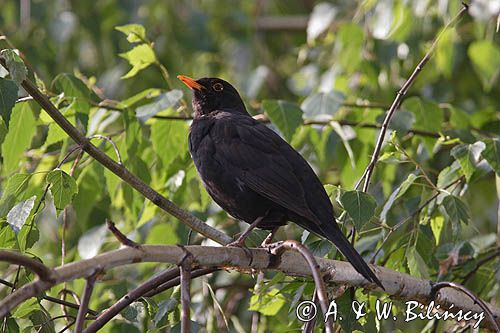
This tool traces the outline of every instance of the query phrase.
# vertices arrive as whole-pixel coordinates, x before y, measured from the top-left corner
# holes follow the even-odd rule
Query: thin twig
[[[477,272],[479,268],[497,257],[500,256],[500,248],[497,248],[492,254],[488,256],[477,262],[477,263],[473,270],[472,270],[466,275],[462,281],[462,284],[466,284],[471,277]]]
[[[78,304],[70,302],[53,297],[46,295],[42,295],[41,298],[49,302],[61,305],[75,309],[79,309],[80,307]],[[14,288],[14,284],[10,282],[3,279],[0,279],[0,284],[2,284],[10,288]],[[89,308],[86,312],[92,316],[97,316],[98,312],[94,310],[90,309]]]
[[[125,246],[133,247],[134,248],[139,249],[140,245],[127,237],[115,226],[114,222],[108,219],[106,219],[106,223],[108,228],[113,234],[118,241]]]
[[[500,332],[500,328],[496,320],[494,315],[491,310],[488,306],[483,300],[476,296],[473,293],[463,286],[452,282],[439,282],[432,285],[431,294],[431,299],[434,300],[436,296],[440,289],[447,288],[452,288],[458,290],[462,292],[471,298],[474,302],[474,303],[479,305],[487,314],[491,322],[495,328],[496,332]]]
[[[325,317],[325,327],[327,333],[333,333],[333,327],[330,316],[327,316],[329,304],[323,278],[320,271],[320,267],[315,258],[312,254],[304,245],[297,241],[293,240],[288,240],[279,242],[269,245],[270,253],[279,256],[287,250],[295,251],[301,254],[309,266],[316,286],[316,293],[323,313]]]
[[[61,265],[65,265],[65,259],[66,251],[65,240],[67,225],[67,207],[65,207],[63,211],[63,222],[62,226],[61,243]],[[79,152],[77,156],[74,161],[70,171],[69,174],[72,177],[75,171],[77,166],[83,155],[83,151],[79,149]]]
[[[165,282],[154,289],[144,294],[145,297],[152,297],[169,289],[175,286],[180,284],[180,276],[177,276]],[[200,276],[209,274],[214,272],[218,270],[218,268],[210,267],[212,268],[200,268],[192,271],[191,273],[191,277],[192,279]]]
[[[96,279],[98,272],[96,272],[87,278],[87,279],[79,311],[78,312],[76,321],[75,326],[75,333],[82,333],[84,326],[85,319],[90,299],[91,295],[93,291]]]
[[[118,160],[118,162],[121,166],[123,164],[122,160],[121,155],[117,146],[113,140],[110,137],[101,135],[100,134],[96,134],[89,137],[89,140],[96,138],[110,142],[112,145]]]
[[[390,227],[389,231],[382,241],[382,242],[373,255],[370,260],[370,263],[374,263],[376,258],[388,240],[388,239],[395,231],[418,215],[421,211],[441,194],[441,191],[443,191],[458,183],[464,179],[461,177],[450,183],[437,192],[430,198],[421,205],[409,216],[392,227]]]
[[[372,175],[379,157],[388,127],[393,116],[401,104],[402,100],[417,77],[431,57],[440,39],[444,32],[454,25],[465,15],[468,10],[468,5],[463,2],[463,7],[459,12],[444,28],[441,32],[434,40],[428,51],[415,68],[411,75],[403,85],[401,89],[397,92],[396,97],[393,102],[384,119],[371,159],[362,176],[355,187],[356,190],[364,179],[363,192],[367,192],[369,187]]]

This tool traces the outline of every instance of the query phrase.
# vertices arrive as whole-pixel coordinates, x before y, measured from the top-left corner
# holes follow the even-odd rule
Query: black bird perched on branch
[[[218,78],[203,78],[196,80],[182,75],[177,76],[193,91],[192,103],[194,111],[194,119],[190,128],[189,139],[189,149],[198,172],[210,196],[226,211],[236,218],[252,225],[235,243],[242,246],[246,237],[254,227],[275,231],[279,227],[291,221],[308,230],[333,242],[358,272],[368,280],[383,288],[381,282],[349,242],[336,223],[332,205],[322,184],[312,169],[302,156],[277,134],[266,126],[252,118],[247,112],[244,104],[237,90],[230,83]]]

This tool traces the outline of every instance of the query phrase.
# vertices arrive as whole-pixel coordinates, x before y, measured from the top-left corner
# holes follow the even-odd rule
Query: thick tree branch
[[[152,262],[178,264],[185,255],[185,251],[177,246],[142,245],[140,250],[129,247],[105,253],[90,259],[72,263],[54,269],[55,281],[51,282],[39,280],[30,283],[20,288],[0,302],[0,318],[4,317],[15,307],[29,298],[42,293],[56,284],[82,277],[87,277],[95,272],[96,267],[105,270],[124,265],[135,264],[142,262]],[[297,253],[289,252],[284,253],[277,261],[275,256],[269,254],[266,249],[250,249],[254,260],[250,266],[246,253],[241,248],[194,246],[187,246],[184,248],[193,255],[193,264],[203,267],[217,267],[247,272],[252,269],[259,270],[277,270],[291,276],[311,277],[311,272],[309,266],[303,257]],[[396,299],[417,301],[423,304],[428,304],[432,299],[432,282],[377,266],[372,266],[386,289],[386,293]],[[316,258],[322,272],[329,277],[328,283],[342,284],[369,289],[375,289],[374,285],[366,280],[347,262]],[[466,295],[459,291],[447,288],[442,290],[436,297],[435,302],[448,310],[451,305],[455,306],[448,311],[472,311],[478,313],[483,310]],[[487,305],[498,322],[500,315],[500,309],[488,303]],[[481,322],[481,326],[492,329],[494,324],[486,319]]]
[[[54,281],[54,271],[39,261],[17,252],[6,250],[0,250],[0,261],[9,262],[7,263],[16,264],[22,266],[30,270],[39,276],[40,279],[46,281]]]

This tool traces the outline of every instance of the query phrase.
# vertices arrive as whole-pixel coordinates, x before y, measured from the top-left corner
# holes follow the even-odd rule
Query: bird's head
[[[237,90],[228,82],[219,78],[201,78],[196,80],[184,75],[178,75],[177,77],[193,91],[192,107],[195,113],[195,117],[208,114],[217,110],[248,115],[243,102]]]

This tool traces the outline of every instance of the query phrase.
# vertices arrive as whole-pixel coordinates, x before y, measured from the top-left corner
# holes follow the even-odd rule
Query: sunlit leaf
[[[320,35],[327,30],[333,21],[337,13],[337,9],[330,3],[323,2],[318,4],[314,7],[313,11],[310,16],[307,28],[307,38],[308,42],[312,42]]]
[[[124,25],[115,27],[115,29],[123,33],[127,36],[127,39],[130,43],[141,42],[146,40],[146,32],[144,26],[137,24],[126,24],[128,25]]]
[[[4,175],[7,175],[16,170],[22,160],[22,153],[29,148],[32,139],[35,133],[36,121],[29,102],[15,104],[8,132],[2,145],[2,153],[4,161],[3,170]]]
[[[277,314],[281,308],[285,305],[286,301],[285,297],[281,294],[279,290],[275,288],[273,288],[262,294],[258,294],[251,296],[250,302],[249,311],[257,311],[264,315],[269,316],[273,316]]]
[[[156,120],[151,127],[151,139],[153,147],[157,155],[161,160],[164,167],[167,168],[177,157],[187,153],[188,145],[187,141],[188,135],[188,127],[186,123],[182,121],[170,121]]]
[[[36,196],[34,196],[24,201],[19,203],[12,208],[9,212],[7,216],[7,222],[13,229],[16,234],[18,234],[25,223],[30,214],[32,209],[33,209]]]
[[[124,59],[128,60],[129,64],[132,65],[132,69],[121,78],[125,79],[130,78],[134,76],[139,72],[155,62],[156,61],[156,57],[153,50],[150,45],[146,44],[140,44],[129,51],[124,53],[118,54]]]

